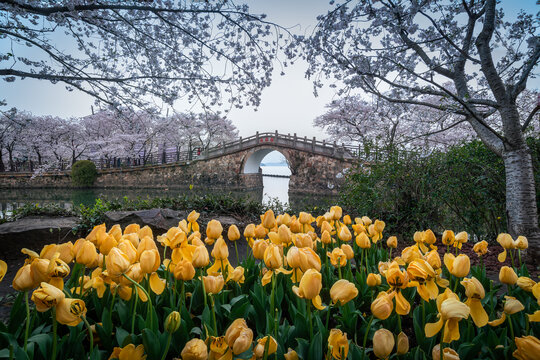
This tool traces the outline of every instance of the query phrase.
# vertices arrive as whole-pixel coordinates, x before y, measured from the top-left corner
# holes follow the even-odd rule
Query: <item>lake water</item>
[[[93,205],[98,198],[109,200],[125,197],[134,199],[138,197],[144,198],[165,197],[176,197],[187,193],[202,194],[196,190],[172,189],[168,190],[156,189],[15,189],[0,191],[0,218],[11,215],[14,209],[29,203],[48,204],[57,204],[66,209],[72,209],[74,204]],[[301,207],[306,204],[313,205],[321,205],[329,203],[329,196],[295,196],[290,199],[288,191],[289,178],[284,178],[265,176],[263,174],[285,175],[290,176],[290,169],[286,166],[261,166],[263,177],[263,191],[244,191],[230,192],[234,196],[247,196],[257,201],[267,203],[277,200],[284,205],[291,203],[292,207]],[[223,189],[215,193],[223,193]],[[208,189],[203,192],[208,194]]]

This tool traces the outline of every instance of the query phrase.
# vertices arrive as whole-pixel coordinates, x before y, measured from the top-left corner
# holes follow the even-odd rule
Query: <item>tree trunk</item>
[[[505,167],[506,179],[506,209],[507,213],[508,229],[510,233],[514,238],[521,235],[527,237],[529,244],[529,249],[527,258],[529,262],[536,260],[540,257],[540,230],[538,224],[538,212],[536,200],[536,192],[532,160],[529,148],[525,146],[516,150],[510,150],[503,152],[503,159]]]
[[[5,166],[3,160],[3,156],[2,147],[0,147],[0,172],[5,172]]]

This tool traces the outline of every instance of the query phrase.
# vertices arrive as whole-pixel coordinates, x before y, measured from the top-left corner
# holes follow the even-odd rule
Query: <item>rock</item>
[[[178,222],[182,219],[187,217],[187,213],[183,211],[176,211],[169,209],[161,209],[157,208],[155,209],[132,211],[109,211],[105,213],[105,222],[108,229],[115,224],[119,224],[123,228],[130,224],[135,223],[139,224],[141,227],[147,225],[152,229],[155,235],[159,235],[165,232],[171,227],[178,226]]]

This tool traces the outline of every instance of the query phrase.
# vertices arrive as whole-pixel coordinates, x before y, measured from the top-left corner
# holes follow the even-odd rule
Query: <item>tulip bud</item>
[[[126,272],[131,264],[128,257],[121,250],[117,248],[112,248],[105,260],[107,269],[109,275],[114,276],[119,276]]]
[[[370,273],[367,277],[366,282],[368,286],[373,287],[380,285],[381,285],[381,275],[379,274]]]
[[[321,238],[321,242],[326,245],[330,244],[332,241],[332,239],[330,233],[326,230],[325,229],[322,233]]]
[[[409,340],[406,334],[402,332],[401,331],[398,335],[397,340],[397,349],[396,351],[398,355],[402,355],[408,353],[409,349]]]
[[[167,332],[171,334],[175,332],[180,327],[181,319],[180,313],[176,311],[172,311],[167,317],[164,324],[164,328]]]
[[[268,347],[267,354],[270,355],[276,352],[277,350],[277,343],[275,339],[271,336],[266,336],[256,341],[258,342],[253,351],[257,359],[261,358],[263,357],[266,344],[267,341],[269,341],[269,345]]]
[[[299,360],[299,359],[298,355],[296,351],[290,348],[288,348],[288,352],[284,354],[284,358],[287,360]]]
[[[181,356],[183,360],[208,360],[208,353],[207,346],[203,340],[195,338],[187,342],[182,351]]]
[[[369,238],[366,233],[363,232],[356,236],[356,243],[360,248],[365,249],[370,248],[371,246],[371,242]]]
[[[284,243],[282,244],[287,245],[291,243],[292,241],[292,235],[290,230],[286,225],[282,224],[283,225],[280,225],[278,229],[278,233],[281,243]]]
[[[519,359],[528,360],[537,359],[540,352],[540,340],[535,337],[530,335],[530,336],[519,337],[515,337],[515,344],[517,348],[513,353],[513,357]]]
[[[340,240],[346,242],[351,240],[352,238],[351,232],[350,231],[347,226],[341,226],[339,230],[338,236]]]
[[[39,288],[34,291],[31,298],[36,305],[36,310],[40,312],[44,312],[55,306],[62,300],[65,298],[63,291],[48,283],[42,282]]]
[[[254,238],[255,236],[255,225],[253,224],[248,224],[245,229],[243,234],[245,238]]]
[[[443,360],[458,360],[460,359],[458,353],[454,350],[446,346],[443,350]],[[433,360],[439,360],[441,359],[440,350],[440,344],[438,344],[433,348],[432,352],[432,356]]]
[[[254,257],[259,260],[263,260],[265,251],[268,246],[269,245],[267,241],[263,240],[256,240],[253,244],[253,249],[252,247]]]
[[[222,275],[218,275],[220,276],[203,276],[203,281],[205,288],[206,293],[212,294],[216,294],[220,292],[222,289],[224,285],[224,279]]]
[[[389,330],[383,328],[376,331],[373,337],[373,351],[376,357],[380,359],[384,359],[388,358],[392,351],[395,343],[394,336]]]
[[[276,227],[276,222],[275,218],[274,213],[270,208],[269,210],[267,210],[263,216],[262,220],[262,224],[264,228],[269,229],[274,229],[272,228]]]
[[[256,239],[263,239],[265,238],[267,233],[267,229],[263,226],[259,224],[255,228],[254,234]]]
[[[507,266],[503,266],[500,270],[499,277],[500,282],[509,285],[515,285],[518,279],[518,277],[513,268],[511,268]]]
[[[26,264],[19,269],[16,274],[12,283],[13,288],[18,291],[27,291],[32,289],[36,286],[36,282],[34,279],[30,264]]]
[[[161,261],[160,256],[158,251],[154,249],[150,249],[152,250],[147,250],[143,251],[140,257],[140,263],[142,272],[148,274],[155,272],[159,268]]]
[[[397,246],[397,237],[395,236],[390,236],[387,240],[387,246],[390,248],[396,248]]]
[[[526,237],[522,236],[517,236],[519,237],[515,240],[514,245],[515,248],[521,250],[526,250],[528,247],[528,241]]]
[[[246,321],[241,318],[234,320],[227,330],[225,336],[225,340],[228,345],[233,351],[234,354],[237,355],[242,353],[248,350],[251,346],[253,339],[253,332],[247,325]]]
[[[80,244],[80,246],[76,255],[76,262],[84,265],[88,267],[92,267],[97,261],[98,256],[96,248],[94,244],[89,241],[84,240]]]
[[[240,234],[239,230],[237,226],[233,224],[229,227],[227,235],[229,241],[235,241],[239,239],[240,239]]]
[[[341,247],[341,249],[345,255],[348,261],[354,258],[354,252],[351,246],[347,244],[342,244]]]

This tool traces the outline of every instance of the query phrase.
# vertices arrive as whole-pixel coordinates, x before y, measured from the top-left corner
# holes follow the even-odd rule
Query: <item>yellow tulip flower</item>
[[[371,303],[371,311],[373,315],[377,318],[382,320],[386,320],[391,314],[393,310],[393,294],[389,294],[386,292],[380,292],[375,300]]]
[[[207,346],[203,340],[194,338],[188,341],[185,345],[181,353],[182,360],[208,360],[208,353]]]
[[[239,239],[240,239],[240,232],[237,226],[233,224],[233,225],[230,226],[227,233],[227,237],[229,241],[235,241]]]
[[[523,290],[528,292],[532,292],[533,287],[536,285],[536,282],[530,278],[528,277],[519,277],[517,280],[516,284]]]
[[[140,225],[135,223],[134,223],[127,225],[124,229],[123,235],[134,233],[138,233],[140,230]]]
[[[228,258],[229,257],[229,253],[227,244],[226,244],[224,239],[220,236],[217,240],[211,253],[212,257],[213,257],[217,260],[224,260]]]
[[[75,260],[77,263],[85,265],[87,267],[93,267],[97,264],[98,256],[97,251],[95,246],[91,241],[84,240],[80,243],[80,247],[79,247],[75,257]]]
[[[525,309],[522,303],[514,297],[506,296],[505,297],[506,301],[503,310],[503,312],[500,318],[489,322],[487,323],[491,326],[498,326],[502,324],[506,319],[507,315],[511,315],[521,311]]]
[[[205,245],[200,245],[195,248],[192,255],[192,261],[193,267],[197,268],[201,268],[206,266],[208,265],[210,260],[208,251]]]
[[[263,260],[265,251],[269,244],[268,241],[264,240],[256,240],[253,244],[253,254],[255,258],[259,260]]]
[[[373,351],[375,355],[378,359],[387,359],[391,353],[394,347],[395,343],[394,337],[393,333],[386,329],[382,328],[375,332],[373,339]]]
[[[131,263],[132,263],[136,262],[138,258],[137,249],[133,244],[133,243],[128,240],[122,239],[124,240],[121,240],[117,247],[123,252],[126,254],[130,262]]]
[[[379,274],[369,273],[366,279],[366,282],[369,287],[374,287],[380,285],[381,285],[381,275]]]
[[[199,213],[194,210],[188,215],[187,219],[188,223],[188,232],[193,231],[193,232],[198,231],[200,230],[197,220],[199,219],[200,213]]]
[[[468,240],[468,236],[467,232],[463,231],[455,235],[455,241],[453,245],[453,246],[458,248],[461,249],[463,244],[467,242]]]
[[[340,248],[344,253],[348,261],[354,258],[354,251],[352,247],[350,245],[346,244],[342,244]]]
[[[444,245],[451,246],[454,244],[455,240],[455,235],[453,231],[451,230],[445,230],[443,233],[442,238],[442,242]]]
[[[172,311],[166,318],[164,324],[164,328],[167,332],[172,334],[173,333],[179,328],[181,322],[181,318],[180,313],[176,311]]]
[[[328,339],[328,348],[331,349],[331,352],[333,359],[343,360],[347,358],[349,350],[349,343],[347,338],[347,334],[338,329],[331,329]]]
[[[155,242],[152,237],[148,236],[146,236],[142,238],[137,248],[138,259],[142,253],[146,250],[151,250],[153,249],[158,250],[158,248]],[[146,229],[146,226],[141,230],[141,233],[145,227]]]
[[[471,278],[464,278],[461,282],[465,289],[465,293],[468,299],[465,303],[470,309],[470,314],[474,322],[477,327],[483,327],[488,323],[489,319],[488,315],[482,306],[481,301],[485,296],[485,292],[484,288],[478,279],[473,277]]]
[[[269,355],[274,354],[277,350],[277,343],[275,339],[271,336],[266,336],[256,341],[258,342],[257,343],[253,350],[254,356],[258,359],[262,359],[264,355],[265,345],[266,347],[266,342],[269,341],[268,349],[267,354]]]
[[[227,276],[226,282],[233,281],[239,284],[243,284],[245,280],[244,272],[245,272],[244,268],[241,266],[237,266],[239,267],[234,268],[234,270],[228,273],[228,278]]]
[[[461,254],[456,257],[450,253],[446,253],[444,256],[444,262],[447,268],[451,274],[459,278],[465,277],[469,274],[470,268],[470,260],[467,255]]]
[[[108,273],[112,276],[119,276],[126,272],[131,264],[127,255],[117,248],[112,248],[105,260]]]
[[[298,355],[296,351],[290,348],[288,348],[288,352],[284,354],[284,356],[285,360],[299,360],[299,359]]]
[[[525,336],[523,337],[515,337],[515,343],[517,348],[512,354],[516,359],[521,360],[531,360],[538,359],[538,355],[540,354],[540,340],[533,336]]]
[[[247,241],[249,246],[252,247],[255,236],[255,225],[253,224],[248,224],[244,230],[243,234]]]
[[[242,353],[246,351],[251,347],[253,339],[253,332],[247,325],[246,321],[241,318],[235,320],[228,328],[225,335],[225,340],[228,345],[232,350],[233,354],[237,355]]]
[[[423,237],[422,242],[425,244],[429,245],[431,249],[437,248],[432,245],[436,242],[436,237],[432,230],[430,229],[427,230],[423,232]]]
[[[7,272],[7,263],[5,261],[1,260],[0,261],[0,282],[2,281],[4,277]]]
[[[518,279],[518,277],[513,268],[511,268],[507,266],[502,266],[499,273],[499,278],[500,282],[509,285],[515,285]]]
[[[146,355],[143,354],[145,350],[143,345],[141,344],[136,347],[134,344],[129,344],[122,348],[115,347],[109,359],[128,360],[142,360],[146,359]]]
[[[409,280],[406,271],[400,269],[398,263],[394,261],[390,265],[388,269],[385,274],[387,282],[390,286],[392,291],[391,294],[395,297],[396,301],[396,312],[400,315],[407,315],[410,311],[410,304],[405,298],[401,292],[401,289],[408,287]]]
[[[173,272],[175,279],[184,281],[188,281],[193,279],[195,275],[195,269],[192,263],[185,259],[183,259],[178,262],[175,266]]]
[[[56,309],[56,319],[59,323],[70,326],[76,326],[82,321],[81,317],[85,316],[87,310],[84,301],[79,299],[65,298],[58,302]]]
[[[283,224],[279,226],[278,231],[278,235],[281,243],[285,246],[289,246],[292,242],[292,234],[289,228],[289,227],[284,224]]]
[[[458,297],[448,289],[445,292],[437,297],[437,305],[439,312],[439,320],[435,323],[427,323],[425,326],[425,331],[426,337],[431,337],[437,334],[442,328],[444,323],[444,335],[443,342],[448,343],[454,340],[458,340],[460,338],[459,329],[459,322],[461,319],[468,318],[470,311],[469,307],[465,304],[459,301]]]
[[[206,230],[206,234],[209,239],[216,240],[221,237],[223,230],[223,228],[221,224],[218,220],[213,219],[208,222]]]
[[[366,249],[371,247],[371,241],[367,235],[367,234],[363,232],[357,235],[355,240],[357,245],[358,246],[363,249]]]
[[[358,296],[358,290],[354,284],[344,279],[336,281],[333,285],[330,290],[330,297],[335,305],[338,301],[342,306]]]
[[[270,209],[265,212],[265,213],[262,217],[261,222],[263,227],[268,230],[275,228],[277,224],[274,214],[274,212]]]
[[[418,246],[417,245],[413,245],[405,248],[402,250],[401,257],[403,261],[408,264],[417,259],[422,259],[423,257],[422,253],[420,251]],[[425,250],[429,250],[424,246]]]
[[[504,262],[506,259],[507,254],[507,250],[510,250],[514,248],[514,241],[511,236],[510,234],[504,233],[500,233],[497,238],[497,242],[504,248],[503,252],[498,255],[498,258],[499,262]]]
[[[473,250],[478,256],[482,256],[486,254],[488,251],[488,245],[487,241],[483,240],[483,241],[478,242],[473,246]]]
[[[13,288],[18,291],[27,291],[32,289],[36,287],[37,283],[34,279],[33,272],[30,264],[26,264],[21,267],[17,272],[12,283]]]
[[[341,241],[346,242],[350,241],[352,239],[352,235],[350,231],[347,226],[343,225],[345,226],[341,226],[339,230],[338,236]]]
[[[212,294],[216,294],[220,292],[222,289],[224,285],[224,279],[222,275],[217,276],[213,276],[209,275],[210,276],[203,276],[203,280],[205,288],[206,293]]]
[[[392,248],[396,248],[397,246],[397,237],[395,236],[390,236],[387,240],[387,247]]]
[[[160,267],[161,261],[160,255],[158,251],[154,249],[146,250],[141,253],[139,262],[140,262],[142,273],[149,274],[155,272]]]
[[[518,236],[514,243],[514,248],[521,250],[526,250],[528,247],[528,241],[526,237],[522,236]]]
[[[365,216],[364,215],[361,219],[364,226],[368,226],[371,225],[372,221],[369,217]]]
[[[345,254],[341,248],[334,248],[331,252],[327,252],[327,255],[330,260],[331,264],[335,267],[342,267],[346,266],[347,262],[347,258]]]
[[[459,360],[459,354],[454,350],[448,347],[444,347],[443,352],[443,360]],[[432,350],[432,356],[433,360],[437,360],[441,359],[440,352],[440,344],[437,344]]]
[[[311,300],[313,304],[317,309],[322,310],[326,307],[321,304],[323,303],[319,294],[322,288],[322,275],[317,270],[313,269],[308,269],[304,274],[301,279],[298,287],[293,285],[292,290],[298,297],[306,299]]]
[[[409,352],[409,340],[407,336],[404,332],[400,332],[397,337],[397,341],[396,352],[399,355],[403,355]]]
[[[439,293],[437,286],[435,282],[436,275],[435,271],[428,262],[422,259],[416,259],[410,263],[407,269],[407,273],[410,280],[409,286],[416,286],[419,294],[423,300],[428,301],[431,299],[435,299]]]
[[[55,306],[62,300],[65,298],[63,291],[54,286],[44,282],[42,282],[39,288],[35,289],[33,293],[31,299],[36,305],[36,310],[40,312],[44,312]]]

